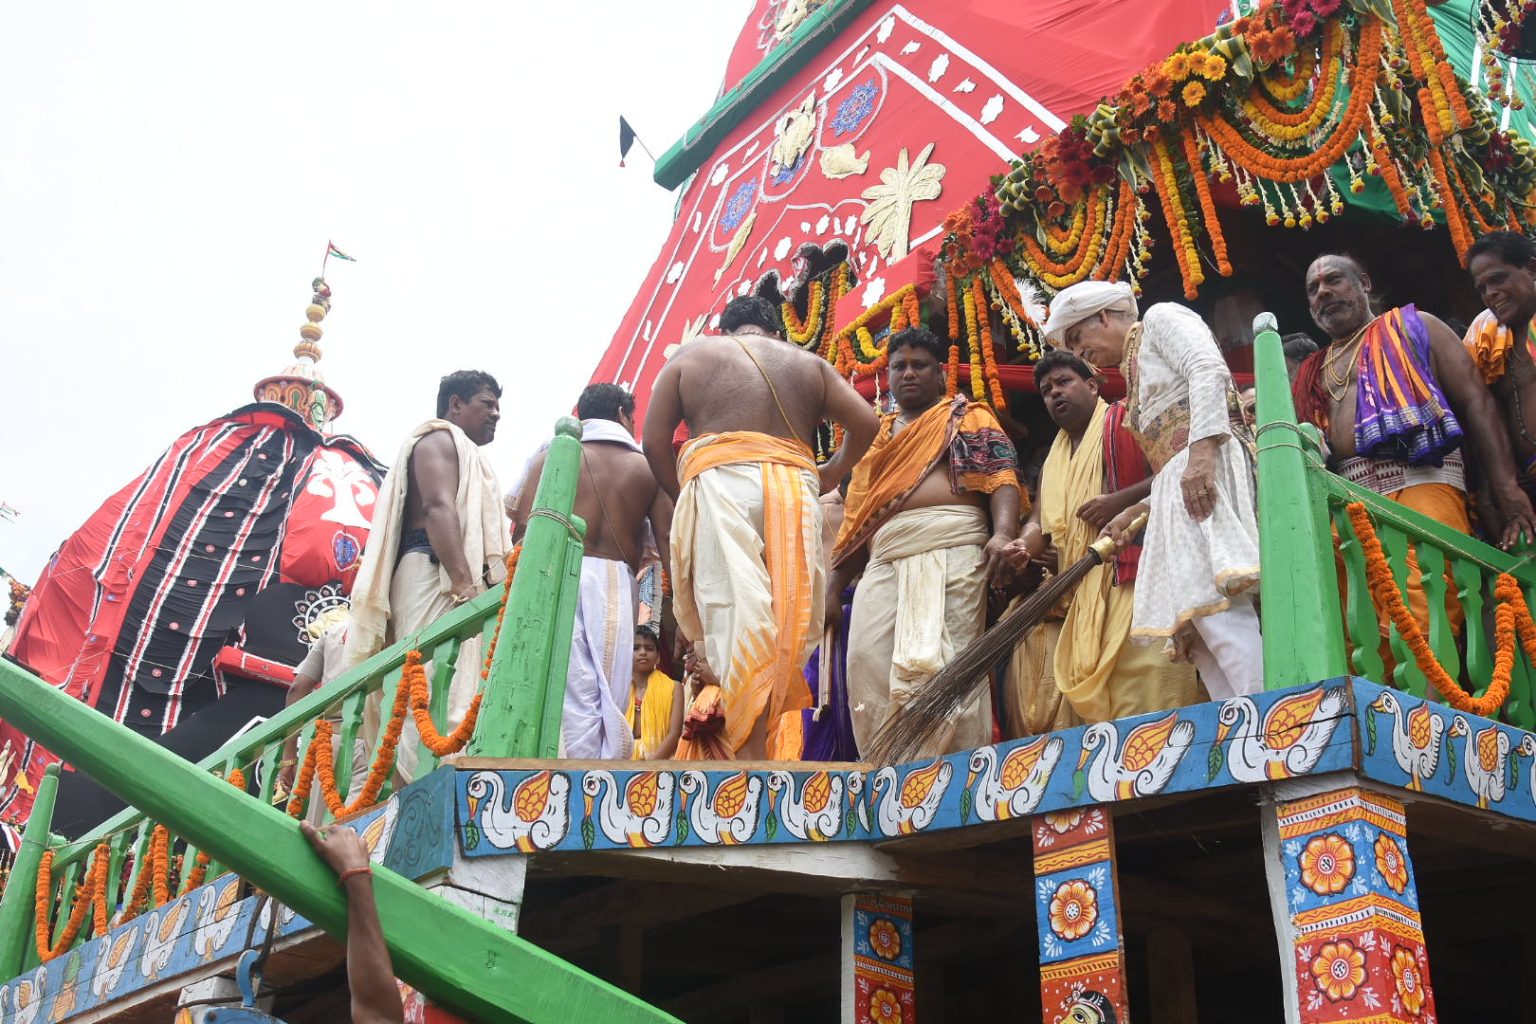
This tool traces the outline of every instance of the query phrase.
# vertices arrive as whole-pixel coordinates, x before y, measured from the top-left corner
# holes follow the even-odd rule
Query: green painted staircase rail
[[[1475,696],[1487,690],[1493,669],[1492,614],[1494,581],[1501,572],[1517,577],[1529,603],[1536,608],[1536,570],[1529,553],[1510,554],[1456,531],[1328,471],[1319,432],[1311,425],[1298,425],[1280,338],[1269,313],[1254,322],[1259,462],[1258,508],[1262,564],[1261,601],[1266,689],[1277,689],[1353,673],[1438,702],[1440,698],[1416,664],[1396,626],[1382,624],[1368,590],[1364,556],[1344,508],[1355,501],[1366,506],[1401,589],[1413,573],[1427,595],[1428,640],[1440,664]],[[1536,729],[1536,674],[1522,650],[1517,650],[1509,698],[1497,717],[1520,728]],[[1447,597],[1463,616],[1459,629],[1454,625]]]
[[[42,780],[26,840],[0,909],[0,976],[13,977],[37,961],[32,934],[36,871],[45,843],[55,847],[56,921],[67,915],[74,888],[99,841],[110,843],[113,880],[130,852],[137,871],[148,845],[150,821],[158,821],[187,841],[186,864],[200,849],[228,867],[338,937],[345,935],[346,907],[334,878],[308,847],[294,820],[269,802],[284,741],[297,734],[308,744],[316,717],[341,712],[343,737],[355,733],[366,695],[396,681],[407,650],[432,650],[440,662],[433,685],[445,689],[453,655],[464,638],[493,630],[502,587],[497,588],[374,657],[247,734],[233,740],[194,766],[9,663],[0,663],[0,714],[130,804],[130,808],[73,843],[47,835],[57,771]],[[674,1019],[510,933],[377,866],[374,890],[396,973],[438,1003],[475,1020],[555,1024],[576,1020],[646,1022]],[[582,549],[583,523],[571,516],[580,459],[580,423],[565,418],[558,424],[507,608],[503,637],[491,667],[472,751],[493,756],[551,756],[556,747]],[[237,791],[219,777],[231,768],[261,766],[254,795]],[[134,882],[124,880],[113,901],[123,905]],[[91,937],[89,923],[77,942]]]

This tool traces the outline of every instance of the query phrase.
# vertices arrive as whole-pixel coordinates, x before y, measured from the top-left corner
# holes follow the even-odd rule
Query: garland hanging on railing
[[[461,751],[473,734],[483,694],[474,696],[461,724],[447,735],[440,734],[430,716],[430,688],[419,649],[407,653],[392,712],[366,783],[350,804],[342,799],[336,784],[331,722],[323,718],[315,720],[315,733],[307,749],[287,810],[290,817],[302,817],[318,775],[322,796],[335,818],[351,815],[373,807],[394,764],[406,714],[412,712],[424,744],[438,757]],[[56,942],[50,942],[53,850],[45,851],[39,865],[34,910],[38,956],[45,963],[67,952],[79,936],[87,911],[94,907],[94,934],[103,934],[108,930],[110,846],[101,842],[94,851],[92,865],[84,881],[77,886],[71,912]],[[170,877],[172,873],[171,834],[164,825],[154,825],[145,858],[118,923],[126,923],[143,912],[152,890],[157,907],[172,900]],[[488,679],[521,551],[520,544],[506,557],[506,583],[481,670],[482,681]],[[203,885],[212,858],[204,851],[197,852],[192,870],[180,879],[180,896]],[[242,792],[246,786],[245,772],[234,768],[226,779]],[[180,874],[180,856],[174,869]]]
[[[1456,76],[1423,0],[1280,0],[1226,26],[1134,75],[1120,93],[1023,156],[989,193],[969,202],[948,217],[940,260],[965,286],[974,274],[995,283],[994,262],[1010,277],[1037,281],[1052,292],[1089,278],[1138,281],[1149,269],[1144,195],[1156,193],[1187,298],[1196,297],[1210,267],[1223,276],[1233,273],[1212,182],[1235,188],[1240,204],[1262,208],[1269,225],[1306,229],[1342,212],[1344,202],[1333,175],[1357,194],[1370,176],[1382,179],[1400,216],[1431,228],[1443,216],[1459,257],[1486,230],[1536,230],[1536,150],[1518,134],[1500,131],[1489,107]],[[951,319],[952,339],[964,328],[962,300]]]
[[[1500,573],[1495,584],[1495,663],[1490,684],[1482,696],[1475,697],[1461,687],[1437,660],[1421,627],[1405,603],[1364,503],[1352,502],[1345,509],[1365,557],[1367,585],[1378,606],[1384,608],[1415,659],[1416,665],[1451,708],[1491,718],[1508,699],[1514,662],[1516,634],[1530,660],[1536,665],[1536,626],[1517,580],[1508,573]]]
[[[44,851],[36,877],[35,930],[39,960],[45,963],[69,951],[82,929],[87,908],[93,908],[93,935],[103,935],[111,925],[109,910],[112,881],[109,877],[110,846],[103,842],[95,847],[91,866],[84,881],[76,887],[75,901],[56,944],[49,941],[51,919],[53,850]],[[153,828],[144,864],[140,868],[132,892],[116,924],[123,924],[136,918],[145,908],[152,886],[157,906],[163,906],[172,899],[169,877],[173,864],[169,853],[172,836],[164,825],[156,824]],[[204,883],[211,858],[205,851],[199,851],[194,860],[194,868],[181,881],[178,895],[184,895]],[[243,791],[246,784],[245,774],[236,768],[226,777],[230,784]],[[180,874],[180,859],[178,855],[176,871]]]
[[[295,819],[303,815],[318,776],[321,798],[336,819],[357,814],[374,806],[395,764],[407,713],[414,718],[422,742],[436,756],[442,757],[462,750],[474,733],[483,694],[475,693],[461,722],[450,734],[441,735],[431,717],[430,687],[420,650],[411,650],[406,656],[391,712],[368,775],[361,790],[348,803],[341,795],[336,779],[333,724],[324,718],[315,721],[315,732],[297,774],[286,812]],[[481,681],[488,680],[522,546],[518,544],[506,558],[506,578],[496,620],[481,670]]]
[[[56,943],[50,943],[51,906],[53,902],[52,881],[53,850],[45,851],[39,864],[35,900],[35,931],[37,952],[41,963],[47,963],[67,952],[76,940],[85,922],[86,913],[94,907],[93,924],[98,934],[105,932],[107,920],[106,901],[106,882],[110,853],[109,847],[104,843],[97,846],[84,882],[76,887],[70,913]]]

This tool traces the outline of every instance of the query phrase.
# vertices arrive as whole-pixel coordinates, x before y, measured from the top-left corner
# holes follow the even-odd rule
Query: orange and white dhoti
[[[680,630],[691,639],[704,641],[707,659],[720,679],[725,707],[725,739],[733,751],[741,751],[759,719],[766,716],[768,752],[774,756],[781,715],[810,707],[810,693],[802,668],[820,640],[825,590],[819,481],[813,455],[802,443],[753,432],[729,432],[702,436],[689,442],[680,453],[679,470],[683,484],[675,510],[672,528],[674,609]]]

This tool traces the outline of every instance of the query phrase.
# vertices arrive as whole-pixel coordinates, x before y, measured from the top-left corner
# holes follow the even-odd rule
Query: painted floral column
[[[1436,1019],[1416,887],[1407,850],[1404,805],[1383,794],[1352,787],[1278,804],[1279,848],[1283,871],[1300,1020],[1306,1024],[1336,1024],[1368,1021],[1383,1024],[1432,1024]]]
[[[844,896],[844,975],[843,1024],[911,1024],[916,1020],[914,986],[912,902],[909,898],[861,893]]]
[[[1033,827],[1036,910],[1041,977],[1042,1020],[1047,1024],[1125,1024],[1129,1020],[1119,911],[1112,821],[1103,806],[1037,815]]]

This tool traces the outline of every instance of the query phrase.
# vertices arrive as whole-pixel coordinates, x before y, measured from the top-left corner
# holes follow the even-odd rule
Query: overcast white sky
[[[287,364],[327,238],[358,260],[330,266],[334,309],[324,324],[322,372],[347,403],[337,428],[360,437],[387,463],[407,430],[432,413],[437,379],[452,368],[486,368],[504,384],[500,433],[489,453],[508,482],[583,386],[667,233],[675,196],[652,183],[650,162],[636,148],[625,170],[617,166],[617,116],[623,112],[658,156],[717,96],[727,55],[752,6],[749,0],[686,0],[408,4],[338,0],[241,4],[133,2],[8,4],[0,55],[0,500],[22,510],[20,520],[0,523],[0,567],[31,583],[57,544],[181,432],[249,401],[253,382]]]

